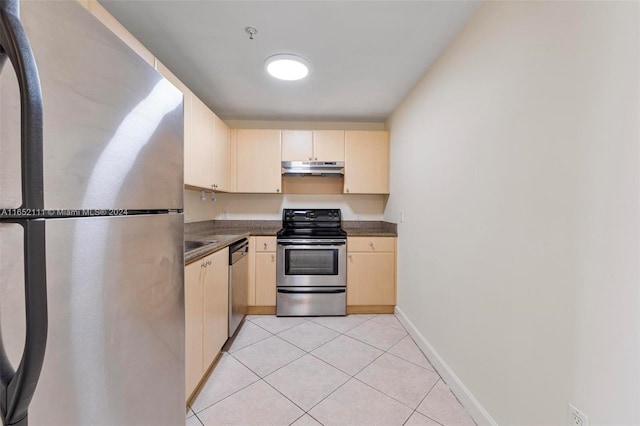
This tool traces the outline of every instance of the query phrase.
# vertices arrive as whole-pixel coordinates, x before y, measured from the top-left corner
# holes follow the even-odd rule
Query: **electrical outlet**
[[[223,217],[223,219],[228,219],[228,213],[227,211],[223,211],[222,215]]]
[[[356,220],[359,220],[357,221],[361,220],[361,214],[359,212],[355,212],[356,218]]]
[[[568,426],[589,426],[588,418],[585,414],[576,408],[576,407],[569,403],[568,406]]]

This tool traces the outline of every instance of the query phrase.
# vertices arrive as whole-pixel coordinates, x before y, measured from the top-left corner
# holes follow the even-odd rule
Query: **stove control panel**
[[[340,209],[283,209],[283,224],[299,223],[320,222],[332,222],[341,223],[341,213]]]

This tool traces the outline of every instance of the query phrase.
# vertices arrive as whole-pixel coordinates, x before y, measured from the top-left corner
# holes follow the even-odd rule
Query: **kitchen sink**
[[[192,241],[188,240],[184,242],[185,251],[187,251],[192,250],[198,248],[203,247],[210,244],[216,243],[219,241],[217,240],[206,240]]]

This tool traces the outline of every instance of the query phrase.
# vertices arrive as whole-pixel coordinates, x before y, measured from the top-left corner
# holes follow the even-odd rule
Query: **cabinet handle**
[[[374,246],[373,242],[370,242],[369,245],[373,250]]]
[[[351,261],[352,258],[352,255],[350,254],[349,253],[348,257]]]

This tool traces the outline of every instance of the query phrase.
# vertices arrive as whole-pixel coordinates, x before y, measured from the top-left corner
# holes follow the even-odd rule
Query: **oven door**
[[[346,240],[341,239],[337,240],[295,240],[279,240],[277,248],[277,287],[307,287],[346,286]]]

